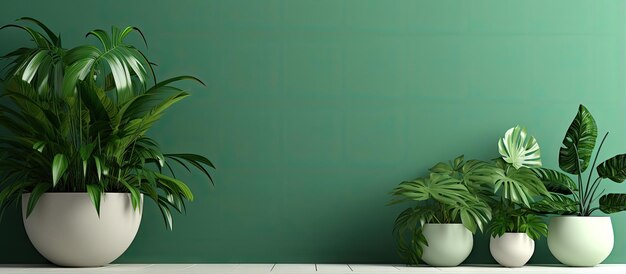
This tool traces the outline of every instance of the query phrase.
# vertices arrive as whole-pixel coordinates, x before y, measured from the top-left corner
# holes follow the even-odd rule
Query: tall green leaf
[[[506,162],[512,164],[517,169],[524,167],[541,167],[541,160],[540,149],[538,144],[533,136],[527,136],[526,130],[520,126],[516,126],[506,131],[505,136],[498,141],[498,149],[503,158]]]
[[[626,154],[619,154],[605,161],[601,164],[597,166],[597,170],[598,174],[601,178],[607,178],[613,181],[618,183],[622,183],[626,178]]]
[[[588,166],[595,146],[597,135],[597,126],[593,117],[586,107],[581,104],[575,117],[567,131],[562,143],[559,154],[559,165],[562,170],[571,174],[577,175],[583,173]]]

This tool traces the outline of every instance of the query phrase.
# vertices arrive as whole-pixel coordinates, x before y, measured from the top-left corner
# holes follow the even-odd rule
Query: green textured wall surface
[[[391,235],[392,222],[404,206],[387,207],[388,193],[398,182],[420,175],[434,163],[465,153],[468,157],[489,159],[497,155],[496,139],[515,124],[523,125],[540,141],[545,165],[555,168],[559,145],[579,103],[584,103],[596,117],[601,132],[612,131],[600,159],[626,151],[625,105],[626,101],[625,64],[626,5],[624,1],[572,1],[568,0],[494,1],[232,1],[14,1],[3,3],[0,13],[1,25],[23,16],[37,17],[62,34],[66,46],[87,42],[83,36],[90,29],[129,25],[141,27],[149,42],[148,57],[158,64],[159,77],[193,74],[206,81],[208,88],[192,86],[192,97],[173,108],[150,134],[161,142],[166,151],[204,153],[218,165],[215,189],[198,175],[183,176],[198,197],[189,207],[187,216],[175,216],[174,231],[166,231],[156,207],[147,203],[141,229],[130,249],[116,262],[306,262],[315,263],[348,262],[388,263],[399,262]],[[17,211],[8,213],[0,225],[0,263],[32,263],[44,261],[29,244]],[[613,215],[616,245],[607,263],[626,263],[626,213]],[[13,30],[0,31],[0,53],[28,43],[26,34]],[[469,263],[493,263],[485,236],[478,236]],[[539,242],[531,263],[555,263],[544,241]],[[606,182],[610,190],[626,190],[626,186]]]

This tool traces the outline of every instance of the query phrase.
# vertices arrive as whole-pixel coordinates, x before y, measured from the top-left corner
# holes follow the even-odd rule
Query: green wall
[[[388,207],[389,192],[399,181],[420,175],[434,163],[463,153],[470,157],[489,159],[497,155],[496,140],[505,130],[517,124],[525,125],[541,144],[545,164],[555,168],[559,145],[579,103],[585,103],[596,117],[601,131],[612,131],[601,159],[625,151],[625,49],[626,9],[624,1],[573,1],[569,0],[487,1],[361,1],[252,1],[67,1],[10,1],[0,7],[2,25],[22,16],[37,17],[61,32],[66,46],[85,42],[84,34],[91,29],[134,24],[142,29],[149,41],[148,56],[159,65],[158,74],[162,77],[193,73],[207,82],[208,88],[192,86],[192,98],[177,105],[150,133],[169,151],[204,153],[218,165],[215,189],[198,175],[183,176],[197,195],[186,216],[175,216],[174,231],[166,231],[155,205],[147,204],[142,226],[134,244],[117,262],[299,262],[322,263],[340,262],[385,263],[398,262],[391,234],[392,221],[403,206]],[[8,212],[0,226],[2,240],[0,263],[44,262],[27,240],[17,212]],[[613,215],[616,244],[608,263],[626,263],[626,213]],[[0,53],[28,43],[26,34],[13,30],[0,31]],[[478,236],[469,263],[491,263],[486,237]],[[544,241],[539,242],[532,263],[554,263]],[[626,190],[626,186],[608,184],[611,190]]]

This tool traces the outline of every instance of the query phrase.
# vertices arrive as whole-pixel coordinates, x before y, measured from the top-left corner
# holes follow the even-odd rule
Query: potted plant
[[[534,137],[528,136],[525,129],[517,126],[508,130],[498,143],[499,151],[502,157],[495,160],[494,178],[494,193],[496,197],[491,204],[493,211],[493,218],[490,223],[488,229],[491,235],[490,242],[490,251],[494,259],[500,264],[507,267],[523,267],[533,255],[535,246],[535,240],[547,235],[547,226],[541,217],[533,209],[535,203],[551,197],[545,186],[532,169],[541,166],[540,148]]]
[[[563,216],[552,217],[548,225],[548,245],[551,252],[561,263],[571,266],[594,266],[605,260],[611,253],[614,242],[614,238],[611,220],[609,216],[591,216],[595,211],[599,210],[607,214],[626,210],[626,194],[618,193],[604,194],[605,190],[599,190],[603,179],[607,179],[619,183],[623,182],[626,178],[626,154],[619,154],[596,166],[598,155],[608,135],[608,131],[604,136],[598,147],[598,151],[591,161],[597,138],[597,126],[594,118],[585,106],[580,105],[578,111],[566,133],[559,152],[559,166],[561,170],[575,176],[576,184],[565,174],[558,171],[541,168],[536,171],[541,179],[551,184],[554,190],[561,193],[555,201],[545,205],[545,210],[550,210]],[[597,172],[597,177],[592,180],[594,168]],[[589,167],[588,174],[583,174]]]
[[[113,28],[110,34],[102,30],[91,31],[86,35],[95,37],[101,46],[83,45],[68,49],[62,46],[60,37],[39,21],[31,18],[20,18],[21,22],[33,23],[40,28],[41,32],[25,25],[8,25],[3,27],[19,28],[27,32],[36,44],[32,47],[16,49],[3,57],[11,60],[6,70],[0,105],[0,125],[10,133],[0,139],[0,179],[0,209],[21,202],[25,228],[31,242],[42,255],[55,264],[65,266],[98,266],[110,263],[124,252],[133,240],[140,224],[144,195],[154,201],[160,209],[168,229],[172,228],[172,211],[185,212],[185,202],[193,200],[193,194],[187,185],[175,177],[171,163],[177,163],[186,169],[197,168],[212,181],[207,169],[215,167],[207,158],[194,154],[164,154],[156,141],[147,136],[147,132],[171,105],[190,95],[172,84],[184,80],[200,81],[192,76],[180,76],[157,82],[152,65],[140,50],[123,42],[124,38],[135,31],[144,37],[137,28],[129,27],[123,29]]]
[[[483,162],[474,160],[464,161],[462,155],[448,163],[439,163],[432,168],[427,176],[400,183],[392,193],[394,197],[391,204],[407,201],[414,202],[413,206],[400,213],[395,222],[393,232],[398,244],[398,250],[401,256],[414,265],[422,261],[433,266],[456,266],[463,262],[471,252],[473,245],[473,234],[478,230],[482,230],[491,217],[491,209],[482,198],[489,192],[484,189],[483,182],[476,179],[475,175],[480,174],[488,164]]]

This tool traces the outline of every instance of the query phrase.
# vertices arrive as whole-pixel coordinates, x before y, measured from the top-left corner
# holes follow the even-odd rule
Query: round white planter
[[[491,237],[490,242],[490,251],[493,258],[501,265],[507,267],[523,267],[533,255],[535,247],[535,242],[525,233],[506,233],[501,236]]]
[[[432,266],[456,266],[462,263],[469,255],[473,247],[473,236],[471,232],[461,224],[425,224],[423,227],[423,233],[429,245],[423,247],[423,254],[421,259],[428,264]]]
[[[614,243],[614,237],[612,225],[610,217],[559,216],[551,218],[548,227],[549,231],[548,236],[548,246],[552,254],[562,263],[569,266],[594,266],[599,264],[609,256],[612,250]]]
[[[101,266],[110,263],[120,256],[130,245],[138,230],[142,218],[143,194],[141,198],[141,203],[138,210],[133,210],[129,193],[106,193],[101,198],[100,218],[87,193],[45,193],[40,198],[30,216],[26,218],[26,210],[29,194],[22,194],[22,213],[25,229],[31,242],[38,252],[51,262],[60,266],[79,267]]]

